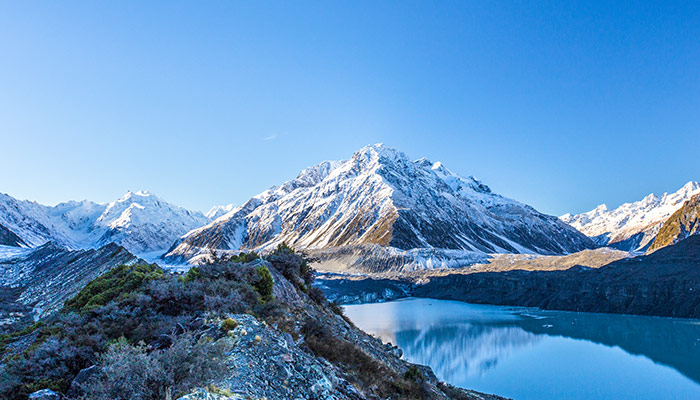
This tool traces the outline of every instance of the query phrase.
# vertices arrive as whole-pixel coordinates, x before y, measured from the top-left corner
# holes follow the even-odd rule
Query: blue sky
[[[700,178],[700,2],[495,2],[475,1],[411,2],[407,1],[327,2],[82,2],[2,2],[0,13],[0,192],[49,204],[70,199],[113,200],[127,190],[147,189],[176,204],[203,211],[215,204],[240,203],[272,185],[293,178],[300,169],[326,159],[344,159],[366,144],[382,142],[405,151],[412,158],[428,157],[463,175],[476,175],[496,191],[552,214],[585,211],[602,202],[612,205],[641,198],[650,192],[674,191],[688,181]]]

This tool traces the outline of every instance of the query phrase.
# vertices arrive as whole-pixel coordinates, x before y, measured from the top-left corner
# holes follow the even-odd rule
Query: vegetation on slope
[[[430,384],[422,371],[407,371],[407,365],[395,356],[389,357],[380,342],[370,338],[334,314],[342,314],[342,309],[328,303],[322,292],[312,286],[313,272],[304,258],[284,244],[263,259],[251,254],[224,259],[191,269],[185,276],[165,274],[156,265],[134,265],[117,267],[92,281],[67,303],[61,312],[23,331],[2,338],[5,346],[0,364],[0,399],[23,400],[34,391],[49,388],[73,399],[109,400],[130,399],[174,399],[219,380],[230,366],[225,361],[232,341],[220,340],[241,329],[231,315],[251,314],[261,320],[263,325],[289,334],[309,354],[327,359],[339,373],[363,395],[357,398],[385,398],[446,399],[446,391],[460,391],[444,385],[439,390],[434,375]]]

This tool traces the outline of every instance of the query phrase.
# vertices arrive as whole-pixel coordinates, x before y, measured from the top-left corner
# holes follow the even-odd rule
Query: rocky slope
[[[22,239],[13,232],[4,226],[0,224],[0,245],[19,247],[23,247],[27,245]]]
[[[12,324],[42,317],[50,314],[61,308],[65,300],[73,296],[89,282],[99,275],[118,265],[137,262],[139,259],[122,247],[112,243],[98,249],[86,250],[68,250],[58,246],[52,242],[48,242],[27,254],[21,254],[0,260],[0,328],[6,328]]]
[[[339,248],[349,246],[377,245],[401,250],[422,249],[448,249],[479,254],[504,252],[552,254],[568,253],[594,246],[589,239],[556,218],[542,214],[528,206],[493,193],[487,186],[472,177],[464,178],[450,171],[441,164],[423,159],[411,162],[404,153],[380,144],[366,147],[354,154],[349,161],[325,162],[302,171],[297,178],[262,193],[208,225],[190,232],[173,245],[165,258],[169,260],[198,262],[213,249],[224,250],[267,249],[283,241],[299,249]]]
[[[674,244],[686,238],[691,235],[697,234],[700,230],[700,194],[696,194],[684,203],[682,207],[674,213],[666,220],[651,244],[648,250],[648,254],[663,247]]]
[[[700,318],[700,262],[700,236],[691,236],[676,244],[662,248],[649,255],[622,259],[597,269],[574,267],[564,271],[525,271],[491,272],[467,274],[452,274],[447,276],[431,278],[427,284],[417,286],[413,292],[414,296],[458,300],[469,302],[505,305],[533,306],[548,309],[593,312],[633,314],[691,318]]]
[[[592,238],[595,243],[600,246],[608,246],[627,251],[645,251],[666,220],[694,195],[700,193],[700,183],[691,181],[674,193],[665,193],[660,196],[652,193],[640,201],[623,204],[617,208],[610,210],[604,203],[589,212],[576,215],[567,214],[560,217],[560,219]]]
[[[249,262],[232,259],[194,268],[185,276],[169,275],[152,265],[120,266],[94,280],[69,301],[66,308],[29,328],[0,338],[0,397],[23,400],[32,392],[49,389],[75,399],[108,400],[179,398],[183,400],[268,398],[273,399],[417,399],[496,399],[500,397],[456,388],[439,381],[428,367],[411,364],[401,359],[401,350],[364,333],[351,323],[315,289],[308,286],[313,278],[304,259],[287,248],[281,248],[262,259],[256,258]]]
[[[111,242],[119,244],[136,253],[143,253],[166,249],[181,235],[210,221],[202,213],[189,211],[166,202],[151,193],[140,191],[127,193],[119,199],[107,204],[99,204],[88,201],[72,201],[49,207],[34,202],[17,200],[6,194],[0,194],[0,226],[12,232],[25,244],[31,246],[39,246],[50,241],[72,249],[89,248],[96,248]]]

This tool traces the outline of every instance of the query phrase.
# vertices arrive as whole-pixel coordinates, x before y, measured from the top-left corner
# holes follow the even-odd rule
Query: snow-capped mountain
[[[700,183],[691,181],[675,192],[670,194],[666,193],[660,196],[652,193],[640,201],[623,204],[617,208],[610,210],[603,204],[588,212],[576,215],[566,214],[559,218],[593,239],[595,243],[601,246],[609,246],[628,251],[644,251],[654,238],[666,220],[694,195],[700,192]]]
[[[295,179],[269,189],[209,224],[188,233],[175,243],[166,256],[169,260],[191,260],[212,250],[266,249],[283,241],[294,247],[310,249],[373,244],[408,250],[418,248],[456,249],[482,253],[500,252],[558,254],[577,251],[594,245],[588,238],[555,217],[544,215],[526,205],[493,193],[487,186],[472,177],[464,178],[452,172],[439,163],[433,163],[425,159],[411,161],[400,151],[379,144],[363,148],[346,161],[335,162],[327,161],[304,170]]]
[[[165,249],[175,240],[184,233],[210,222],[201,212],[193,212],[166,202],[148,192],[140,191],[138,192],[129,192],[119,199],[107,205],[106,209],[97,219],[94,224],[94,229],[98,232],[104,231],[96,242],[98,246],[113,242],[120,244],[134,253],[141,253]]]
[[[71,201],[53,206],[45,206],[35,202],[18,200],[6,194],[0,194],[0,224],[17,236],[28,246],[38,246],[50,241],[71,249],[96,248],[111,242],[119,244],[136,253],[143,253],[166,249],[181,235],[210,221],[202,213],[190,211],[166,202],[154,195],[145,191],[133,192],[129,191],[119,199],[108,204],[100,204],[88,201]]]
[[[230,212],[237,207],[233,204],[227,204],[229,205],[213,206],[209,211],[204,214],[208,219],[212,221]]]

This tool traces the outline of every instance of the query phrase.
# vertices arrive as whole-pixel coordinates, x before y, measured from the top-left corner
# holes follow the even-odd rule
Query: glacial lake
[[[361,329],[401,348],[407,361],[431,366],[438,378],[457,386],[517,399],[700,399],[700,320],[690,320],[636,316],[546,311],[528,308],[476,305],[453,301],[409,298],[393,302],[344,306],[346,314]]]

